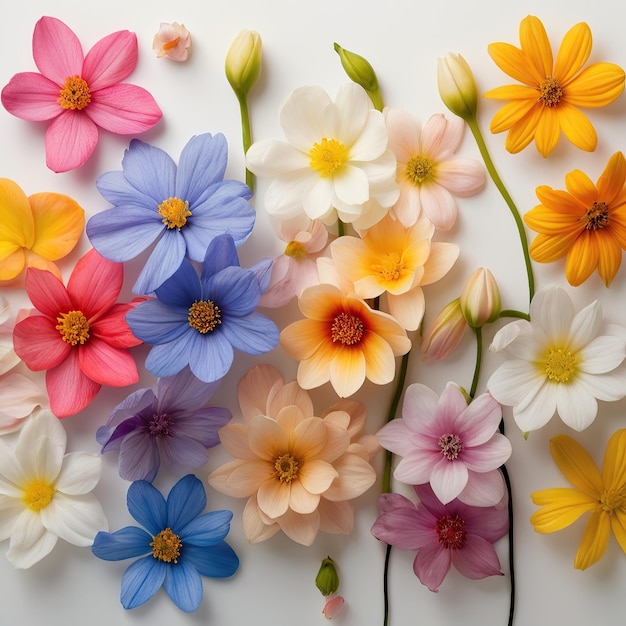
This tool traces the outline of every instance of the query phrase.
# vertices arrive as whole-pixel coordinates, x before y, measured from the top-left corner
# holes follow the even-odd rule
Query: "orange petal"
[[[612,209],[614,205],[614,202],[623,191],[626,180],[626,160],[622,152],[617,152],[610,157],[605,169],[597,181],[598,197],[603,201]]]
[[[596,202],[600,200],[596,186],[586,174],[579,170],[574,170],[566,174],[565,181],[568,192],[577,199],[581,204],[587,210]]]
[[[564,37],[556,57],[554,72],[554,76],[559,83],[561,87],[567,84],[579,71],[587,61],[590,55],[592,47],[592,35],[589,27],[586,23],[582,22],[575,25],[568,31]]]
[[[615,64],[607,63],[597,63],[588,67],[570,82],[564,91],[564,99],[572,105],[590,108],[596,108],[608,105],[616,99],[624,90],[624,70]]]
[[[0,240],[0,281],[7,281],[16,278],[23,271],[25,264],[25,256],[24,249],[17,244],[7,241]]]
[[[576,521],[584,514],[598,509],[598,503],[590,496],[570,488],[551,488],[532,493],[531,498],[534,504],[541,505],[541,508],[533,513],[530,520],[536,532],[544,534],[562,530]]]
[[[561,101],[557,107],[558,122],[565,135],[570,142],[580,149],[590,152],[595,150],[597,143],[597,135],[593,126],[586,116],[580,111],[566,101]]]
[[[21,188],[12,180],[5,178],[0,178],[0,242],[10,242],[28,248],[32,247],[34,239],[34,224],[32,211],[28,199]]]
[[[609,228],[596,231],[599,257],[598,262],[598,273],[608,288],[614,279],[621,264],[622,256],[622,250]]]
[[[535,142],[538,150],[542,156],[547,157],[557,145],[560,135],[561,130],[559,120],[561,106],[557,107],[545,107],[539,118],[535,134]]]
[[[535,103],[535,104],[523,118],[512,126],[504,144],[508,152],[515,153],[519,152],[523,149],[534,139],[538,123],[543,111],[544,107]]]
[[[572,244],[572,237],[561,237],[539,234],[531,243],[529,251],[532,259],[541,263],[551,263],[566,256]]]
[[[329,373],[329,379],[335,391],[339,397],[349,397],[358,391],[365,380],[366,374],[366,360],[363,352],[359,349],[346,348],[338,350],[330,364]]]
[[[594,232],[585,230],[580,236],[573,241],[566,261],[566,278],[571,285],[577,286],[583,283],[594,271],[598,266],[600,253],[599,251],[598,240]]]
[[[553,69],[553,58],[552,51],[545,28],[542,23],[537,17],[529,15],[521,21],[519,32],[521,47],[531,65],[534,76],[538,77],[538,82],[542,82],[547,77],[552,75]]]
[[[510,44],[499,42],[488,45],[488,53],[499,68],[514,79],[524,84],[534,86],[539,84],[545,78],[545,74],[539,75],[536,73],[535,68],[530,65],[527,57],[522,50]]]
[[[540,111],[540,107],[537,103],[536,98],[523,100],[515,100],[502,107],[493,117],[490,127],[491,133],[497,133],[505,131],[525,119],[531,110],[536,109]]]

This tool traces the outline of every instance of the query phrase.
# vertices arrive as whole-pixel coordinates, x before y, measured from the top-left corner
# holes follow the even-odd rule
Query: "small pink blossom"
[[[328,600],[323,608],[322,613],[327,620],[332,620],[343,608],[345,603],[345,599],[341,596],[335,596]]]
[[[153,40],[152,48],[156,53],[158,58],[165,56],[175,61],[182,62],[187,60],[191,43],[191,35],[184,25],[174,22],[170,24],[162,22],[159,29]]]

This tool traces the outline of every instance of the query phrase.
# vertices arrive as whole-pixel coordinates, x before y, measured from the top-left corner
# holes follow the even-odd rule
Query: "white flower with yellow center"
[[[527,432],[541,428],[557,413],[565,424],[578,431],[584,430],[594,421],[598,410],[597,400],[616,401],[626,396],[626,367],[623,362],[626,355],[626,329],[619,326],[604,324],[600,304],[596,300],[576,313],[569,295],[560,287],[553,287],[537,293],[530,306],[530,321],[518,320],[503,327],[494,337],[490,350],[503,352],[508,358],[492,375],[487,384],[488,389],[499,403],[513,407],[513,416],[521,431]]]
[[[263,140],[252,144],[246,155],[247,167],[257,176],[273,179],[265,196],[265,205],[267,212],[285,219],[293,217],[304,211],[312,219],[319,219],[328,225],[339,219],[360,229],[368,228],[380,220],[398,199],[399,191],[395,181],[396,161],[392,152],[387,149],[388,137],[383,115],[372,107],[372,103],[364,89],[357,84],[349,83],[341,87],[334,102],[321,87],[302,87],[294,90],[281,106],[280,122],[287,141]]]
[[[66,453],[66,433],[58,419],[49,410],[42,410],[29,418],[19,434],[14,449],[0,438],[0,540],[11,539],[7,557],[14,567],[20,569],[29,568],[50,553],[59,538],[78,546],[90,546],[97,532],[108,529],[107,521],[100,503],[91,492],[98,482],[101,474],[101,455],[83,452]]]

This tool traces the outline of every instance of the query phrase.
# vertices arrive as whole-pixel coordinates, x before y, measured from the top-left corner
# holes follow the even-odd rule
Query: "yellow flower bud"
[[[252,87],[258,79],[261,71],[262,43],[261,37],[256,31],[242,30],[233,42],[226,56],[225,67],[226,77],[238,98],[245,98]]]
[[[329,556],[323,560],[315,580],[315,584],[320,591],[322,595],[327,596],[336,592],[339,586],[339,577],[336,570],[334,562]]]
[[[476,118],[477,102],[477,88],[472,71],[465,59],[459,54],[448,53],[445,58],[438,58],[437,78],[440,96],[445,105],[455,114],[468,122]]]
[[[501,309],[501,298],[499,288],[491,271],[485,268],[479,268],[474,272],[465,285],[460,297],[460,305],[464,318],[469,325],[475,328],[480,327],[497,319]]]
[[[355,53],[342,48],[339,44],[334,43],[334,49],[338,53],[342,65],[348,77],[357,84],[363,87],[370,97],[376,109],[382,111],[383,103],[379,88],[377,76],[371,64],[363,57]]]
[[[457,298],[444,307],[424,333],[421,349],[424,361],[431,360],[440,360],[445,358],[451,354],[461,342],[467,328],[467,324],[461,310],[460,299]]]

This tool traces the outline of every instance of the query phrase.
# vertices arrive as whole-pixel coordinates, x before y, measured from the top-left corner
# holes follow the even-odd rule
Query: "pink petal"
[[[40,72],[45,76],[59,85],[63,85],[68,76],[81,76],[83,68],[83,61],[84,57],[81,43],[73,31],[64,22],[52,17],[42,17],[35,26],[33,37],[33,57]]]
[[[451,461],[446,458],[442,458],[440,462],[433,468],[430,479],[430,483],[434,493],[443,504],[447,504],[461,493],[467,484],[468,478],[468,470],[464,463],[457,461]]]
[[[406,484],[419,485],[430,481],[433,469],[442,457],[440,452],[435,450],[419,450],[401,459],[394,472],[394,476],[397,480]]]
[[[445,549],[440,545],[436,543],[420,549],[415,559],[413,568],[416,575],[419,579],[421,583],[428,587],[430,591],[436,592],[442,583],[450,569],[452,561],[451,552],[455,551]]]
[[[43,390],[28,378],[18,373],[12,373],[0,380],[0,395],[2,399],[2,405],[0,409],[0,436],[19,428],[23,419],[28,416],[38,407],[47,406],[47,397]]]
[[[463,444],[467,446],[476,446],[487,442],[494,434],[502,417],[502,409],[500,405],[490,393],[483,393],[477,397],[462,411],[457,416],[455,421],[454,430],[456,434],[462,435]]]
[[[116,304],[102,317],[91,323],[91,328],[92,336],[105,340],[111,346],[118,348],[129,348],[143,343],[133,335],[125,319],[126,315],[133,307],[131,304]]]
[[[59,86],[40,74],[29,72],[15,74],[3,89],[1,97],[3,105],[9,113],[27,121],[46,121],[60,115],[64,110],[58,105],[59,91]]]
[[[424,422],[432,422],[436,420],[438,401],[439,399],[436,393],[428,387],[419,383],[415,383],[407,386],[403,402],[402,415],[409,429],[414,432],[421,432]]]
[[[334,465],[335,469],[339,472],[339,476],[333,481],[331,485],[323,494],[325,499],[332,500],[348,500],[357,497],[369,489],[374,483],[376,479],[376,473],[373,467],[365,460],[354,454],[344,454]]]
[[[85,110],[86,115],[97,125],[110,132],[118,134],[136,134],[141,133],[153,127],[162,118],[162,112],[149,92],[138,86],[127,84],[118,84],[100,90],[92,95],[92,101]]]
[[[34,268],[29,268],[26,273],[25,286],[27,292],[32,303],[41,313],[55,320],[60,313],[72,310],[75,306],[62,282],[50,272]]]
[[[257,499],[259,507],[267,516],[273,519],[285,514],[289,508],[290,492],[289,486],[282,483],[275,479],[273,480],[267,480],[261,484],[257,493]]]
[[[70,344],[64,342],[59,332],[55,327],[55,320],[41,316],[36,315],[26,318],[17,324],[14,330],[14,349],[16,353],[24,362],[29,369],[36,371],[48,370],[57,366],[67,358],[72,350]]]
[[[435,226],[439,230],[447,231],[453,227],[456,221],[458,211],[456,203],[452,195],[442,186],[435,182],[420,186],[420,200],[424,214]]]
[[[90,404],[102,386],[91,380],[81,371],[78,360],[77,350],[71,350],[67,358],[56,367],[47,371],[46,385],[52,411],[57,417],[61,418],[76,414]]]
[[[474,507],[491,507],[499,504],[506,493],[506,488],[502,474],[498,468],[494,470],[482,473],[469,471],[468,483],[458,497],[459,501]]]
[[[463,575],[471,579],[480,579],[494,575],[502,575],[501,566],[498,557],[492,544],[485,539],[476,535],[468,535],[466,541],[461,549],[451,551],[452,562],[455,568]]]
[[[138,374],[136,364],[132,356],[127,350],[113,347],[98,339],[90,339],[86,344],[78,348],[78,352],[80,368],[87,377],[101,385],[116,386],[125,386],[138,382]]]
[[[465,197],[473,195],[479,192],[484,186],[486,182],[486,176],[485,169],[479,161],[472,159],[459,159],[441,162],[437,164],[437,176],[436,181],[443,187],[456,196]]]
[[[85,57],[81,76],[88,82],[91,93],[116,84],[128,77],[136,67],[138,55],[137,39],[134,33],[125,30],[115,32],[99,40],[89,51]]]
[[[395,419],[384,426],[376,433],[376,437],[381,446],[397,455],[406,456],[412,453],[414,449],[414,444],[412,440],[413,433],[408,428],[405,419]]]
[[[245,421],[249,421],[252,418],[258,415],[266,415],[269,398],[274,396],[277,390],[284,385],[284,379],[278,370],[274,367],[268,364],[261,364],[253,367],[248,372],[241,380],[238,386],[238,394],[239,404]]]
[[[461,455],[464,463],[471,470],[478,472],[486,472],[497,468],[506,462],[512,454],[512,448],[508,439],[499,433],[495,433],[490,440],[474,448],[467,448],[461,451]]]
[[[46,165],[55,172],[65,172],[82,166],[92,154],[98,142],[98,128],[82,111],[74,111],[67,109],[52,121],[47,130],[45,138],[46,150]]]
[[[319,494],[314,494],[310,492],[303,486],[301,481],[292,481],[290,485],[289,494],[289,507],[291,510],[300,514],[307,515],[312,513],[317,509],[320,499]]]
[[[465,122],[460,118],[455,116],[448,118],[441,114],[434,114],[427,121],[422,128],[421,143],[422,153],[427,155],[432,159],[437,162],[437,172],[442,158],[453,154],[459,148],[465,129]]]
[[[332,620],[342,609],[345,603],[344,597],[340,596],[336,596],[327,601],[322,611],[322,613],[327,620]]]

